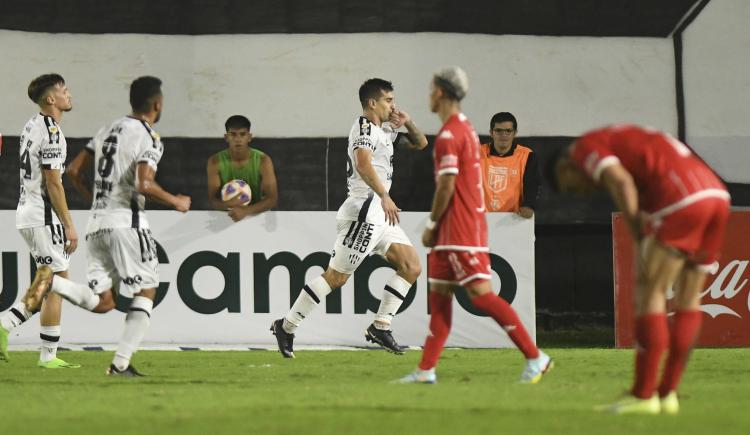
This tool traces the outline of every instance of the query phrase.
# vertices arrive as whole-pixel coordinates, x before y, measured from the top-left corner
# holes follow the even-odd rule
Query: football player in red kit
[[[693,154],[685,144],[660,131],[632,125],[613,125],[586,133],[578,139],[563,154],[548,165],[553,182],[560,191],[585,192],[602,185],[609,193],[626,220],[639,249],[640,257],[636,293],[636,339],[635,380],[629,394],[615,403],[599,409],[615,413],[676,414],[679,408],[676,391],[693,344],[698,335],[701,321],[700,298],[708,271],[712,269],[718,257],[729,215],[730,197],[723,183],[705,163]],[[669,328],[666,310],[666,292],[673,284],[675,313]],[[661,379],[657,386],[658,371],[663,354],[669,350]]]
[[[425,342],[421,362],[415,371],[401,379],[402,383],[436,383],[435,368],[450,331],[451,324],[453,292],[459,286],[465,288],[471,298],[472,304],[490,316],[499,324],[528,360],[520,381],[526,383],[537,383],[553,365],[551,358],[537,348],[512,307],[492,291],[490,264],[481,169],[479,139],[467,117],[460,110],[460,100],[467,94],[468,82],[465,72],[457,67],[447,67],[436,72],[431,82],[430,105],[431,111],[437,114],[444,124],[435,140],[434,159],[436,186],[430,217],[423,234],[422,244],[431,248],[428,258],[429,303],[431,308],[430,333]]]

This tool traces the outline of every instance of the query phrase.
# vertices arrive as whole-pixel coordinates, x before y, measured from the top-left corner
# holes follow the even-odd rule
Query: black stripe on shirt
[[[52,210],[51,203],[49,199],[46,195],[42,195],[43,202],[44,206],[44,225],[52,225]]]
[[[366,199],[363,204],[358,215],[358,222],[366,222],[366,218],[371,204],[374,196],[374,192],[371,191]]]
[[[138,203],[136,199],[137,198],[131,198],[130,205],[131,210],[132,214],[131,221],[131,228],[136,228],[137,230],[140,226],[139,217],[139,210]]]
[[[152,147],[156,149],[156,140],[155,138],[152,130],[146,121],[142,120],[138,119],[144,127],[148,133],[152,141]]]
[[[43,118],[46,126],[46,130],[48,135],[50,144],[55,143],[55,139],[53,134],[50,130],[51,125],[52,126],[56,126],[57,125],[53,118],[51,116],[43,115]],[[57,142],[59,142],[59,133],[57,137]],[[59,127],[58,129],[58,134],[59,132]]]

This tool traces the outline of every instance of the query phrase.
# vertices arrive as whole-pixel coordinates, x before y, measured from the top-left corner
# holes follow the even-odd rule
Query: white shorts
[[[130,297],[144,289],[155,288],[159,285],[157,250],[156,243],[149,229],[125,228],[104,228],[86,235],[88,264],[87,275],[89,286],[97,295],[113,287],[113,277],[121,281],[119,291],[123,296]]]
[[[55,273],[69,270],[69,255],[64,250],[66,239],[62,224],[53,224],[51,225],[19,229],[20,234],[25,241],[37,266],[48,265]]]
[[[401,227],[397,225],[377,225],[371,223],[337,219],[338,233],[329,266],[341,273],[351,275],[369,254],[376,254],[385,258],[391,244],[396,243],[413,246]]]

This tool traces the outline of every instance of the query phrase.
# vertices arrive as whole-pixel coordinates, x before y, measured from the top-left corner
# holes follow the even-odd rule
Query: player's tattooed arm
[[[150,199],[172,207],[176,210],[181,212],[185,212],[189,210],[191,205],[191,197],[184,195],[174,195],[164,190],[155,179],[156,170],[146,162],[138,163],[136,174],[136,190]]]
[[[51,204],[62,224],[65,232],[66,243],[64,249],[69,254],[75,251],[77,247],[78,236],[69,211],[64,188],[62,182],[60,171],[56,169],[43,169],[43,174],[48,196]]]
[[[401,142],[407,147],[420,150],[426,147],[428,144],[427,138],[415,124],[408,113],[399,109],[394,109],[390,117],[391,124],[396,128],[402,125],[407,128],[407,137],[409,139]]]

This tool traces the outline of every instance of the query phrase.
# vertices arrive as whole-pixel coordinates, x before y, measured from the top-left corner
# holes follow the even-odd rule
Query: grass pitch
[[[138,379],[109,378],[103,374],[111,359],[112,352],[61,352],[61,358],[84,365],[81,369],[45,370],[36,368],[37,352],[13,352],[11,363],[0,363],[0,431],[4,434],[40,433],[61,434],[366,434],[534,434],[746,434],[750,429],[750,382],[748,364],[750,349],[696,350],[681,388],[681,414],[677,416],[613,416],[592,411],[594,405],[610,402],[629,386],[633,354],[631,350],[546,348],[556,361],[556,368],[536,386],[517,384],[524,360],[515,350],[446,350],[438,370],[438,385],[395,385],[387,383],[414,369],[421,353],[413,350],[400,357],[381,351],[299,351],[295,360],[283,360],[278,353],[269,351],[185,352],[145,351],[137,354],[133,364],[150,377]]]

